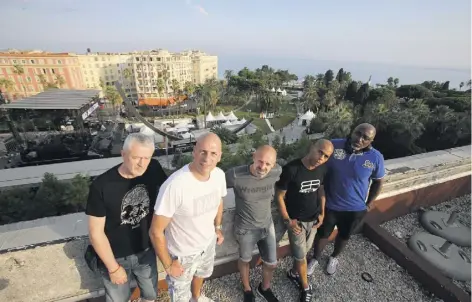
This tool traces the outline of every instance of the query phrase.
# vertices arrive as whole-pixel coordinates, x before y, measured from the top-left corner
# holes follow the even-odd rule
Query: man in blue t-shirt
[[[318,264],[319,259],[335,226],[337,226],[338,231],[333,252],[329,259],[326,271],[330,275],[335,273],[338,263],[337,257],[345,247],[352,232],[362,219],[372,203],[378,196],[381,190],[385,173],[383,155],[371,145],[376,134],[376,128],[370,124],[364,123],[356,127],[348,139],[333,139],[334,152],[327,164],[327,174],[325,180],[326,207],[324,221],[316,235],[314,246],[314,257],[308,265],[308,275],[312,275]]]

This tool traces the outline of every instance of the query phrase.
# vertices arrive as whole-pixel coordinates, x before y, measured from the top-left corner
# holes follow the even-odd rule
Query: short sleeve
[[[229,188],[233,188],[235,184],[235,173],[233,168],[231,169],[230,169],[226,172],[225,173],[226,187]]]
[[[378,160],[376,164],[371,177],[373,178],[371,179],[382,179],[385,175],[384,158],[382,154],[379,154]]]
[[[180,189],[175,185],[173,185],[171,181],[167,180],[161,187],[158,194],[155,205],[154,210],[155,214],[158,215],[164,216],[169,218],[173,217],[182,202],[182,193]]]
[[[281,190],[286,191],[290,182],[292,179],[292,173],[290,168],[291,167],[287,165],[282,168],[282,172],[279,179],[276,183],[276,188],[280,189]]]
[[[101,217],[105,217],[106,215],[106,209],[105,205],[102,191],[98,189],[98,188],[95,182],[91,182],[93,183],[90,186],[89,191],[85,213],[90,216]]]
[[[221,197],[225,197],[227,194],[227,183],[225,174],[222,170],[221,173],[222,171],[221,180]]]

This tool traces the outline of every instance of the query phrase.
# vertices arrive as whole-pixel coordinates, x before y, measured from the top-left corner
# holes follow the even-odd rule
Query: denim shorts
[[[157,259],[153,249],[150,248],[142,252],[125,257],[115,259],[126,271],[128,278],[128,283],[118,285],[111,282],[108,271],[101,261],[98,267],[98,271],[104,283],[106,300],[108,302],[128,302],[131,295],[131,290],[130,283],[133,276],[134,276],[140,289],[141,297],[146,300],[153,300],[157,299],[157,281],[158,277],[157,266]]]
[[[215,236],[211,242],[205,250],[197,254],[186,256],[179,256],[171,255],[171,258],[180,262],[184,270],[183,274],[178,277],[173,277],[169,275],[166,276],[166,280],[168,284],[171,302],[188,302],[191,298],[191,285],[193,277],[208,278],[212,275],[214,266],[216,242],[216,233]]]
[[[235,229],[234,233],[237,241],[239,244],[239,250],[240,260],[244,262],[248,262],[252,261],[253,251],[256,244],[258,246],[259,252],[263,262],[268,265],[277,265],[277,256],[276,252],[277,246],[276,242],[275,229],[272,221],[267,228],[249,229]]]
[[[304,222],[298,221],[299,225],[302,231],[297,235],[292,232],[290,228],[287,228],[288,237],[289,239],[292,256],[295,260],[300,261],[305,260],[306,255],[308,251],[309,251],[313,244],[316,233],[316,231],[313,227],[315,223],[313,222]]]

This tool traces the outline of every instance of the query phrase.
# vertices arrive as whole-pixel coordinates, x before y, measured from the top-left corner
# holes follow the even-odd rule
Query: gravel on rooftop
[[[393,260],[380,251],[366,238],[361,235],[354,235],[344,253],[339,257],[340,261],[337,272],[332,276],[328,276],[324,271],[329,255],[332,251],[332,243],[327,247],[321,261],[321,265],[316,271],[311,280],[314,290],[314,301],[393,301],[397,302],[404,301],[438,301],[433,298],[402,268]],[[242,288],[239,272],[206,282],[202,293],[216,302],[222,302],[243,301]],[[286,257],[280,261],[273,278],[272,289],[281,302],[299,301],[299,293],[295,287],[286,277],[286,272],[292,265],[292,257]],[[257,287],[261,279],[261,266],[251,270],[250,278],[253,289]],[[373,283],[368,283],[361,278],[362,272],[367,272],[373,276]]]
[[[384,223],[381,226],[399,239],[404,239],[405,244],[412,235],[421,232],[427,232],[421,225],[419,219],[419,212],[416,212],[405,215]],[[427,210],[440,211],[450,213],[453,211],[459,212],[458,219],[462,224],[471,227],[471,195],[466,195],[424,209]],[[464,290],[470,292],[471,288],[471,281],[464,282],[462,281],[452,280],[455,284]],[[471,257],[471,247],[461,247],[467,254]]]

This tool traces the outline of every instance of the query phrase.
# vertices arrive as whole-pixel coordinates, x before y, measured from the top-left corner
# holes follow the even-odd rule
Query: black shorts
[[[359,224],[367,211],[336,211],[330,210],[326,208],[325,215],[324,219],[322,224],[317,231],[317,237],[324,239],[329,237],[334,229],[336,225],[338,229],[338,236],[343,239],[347,240]]]

